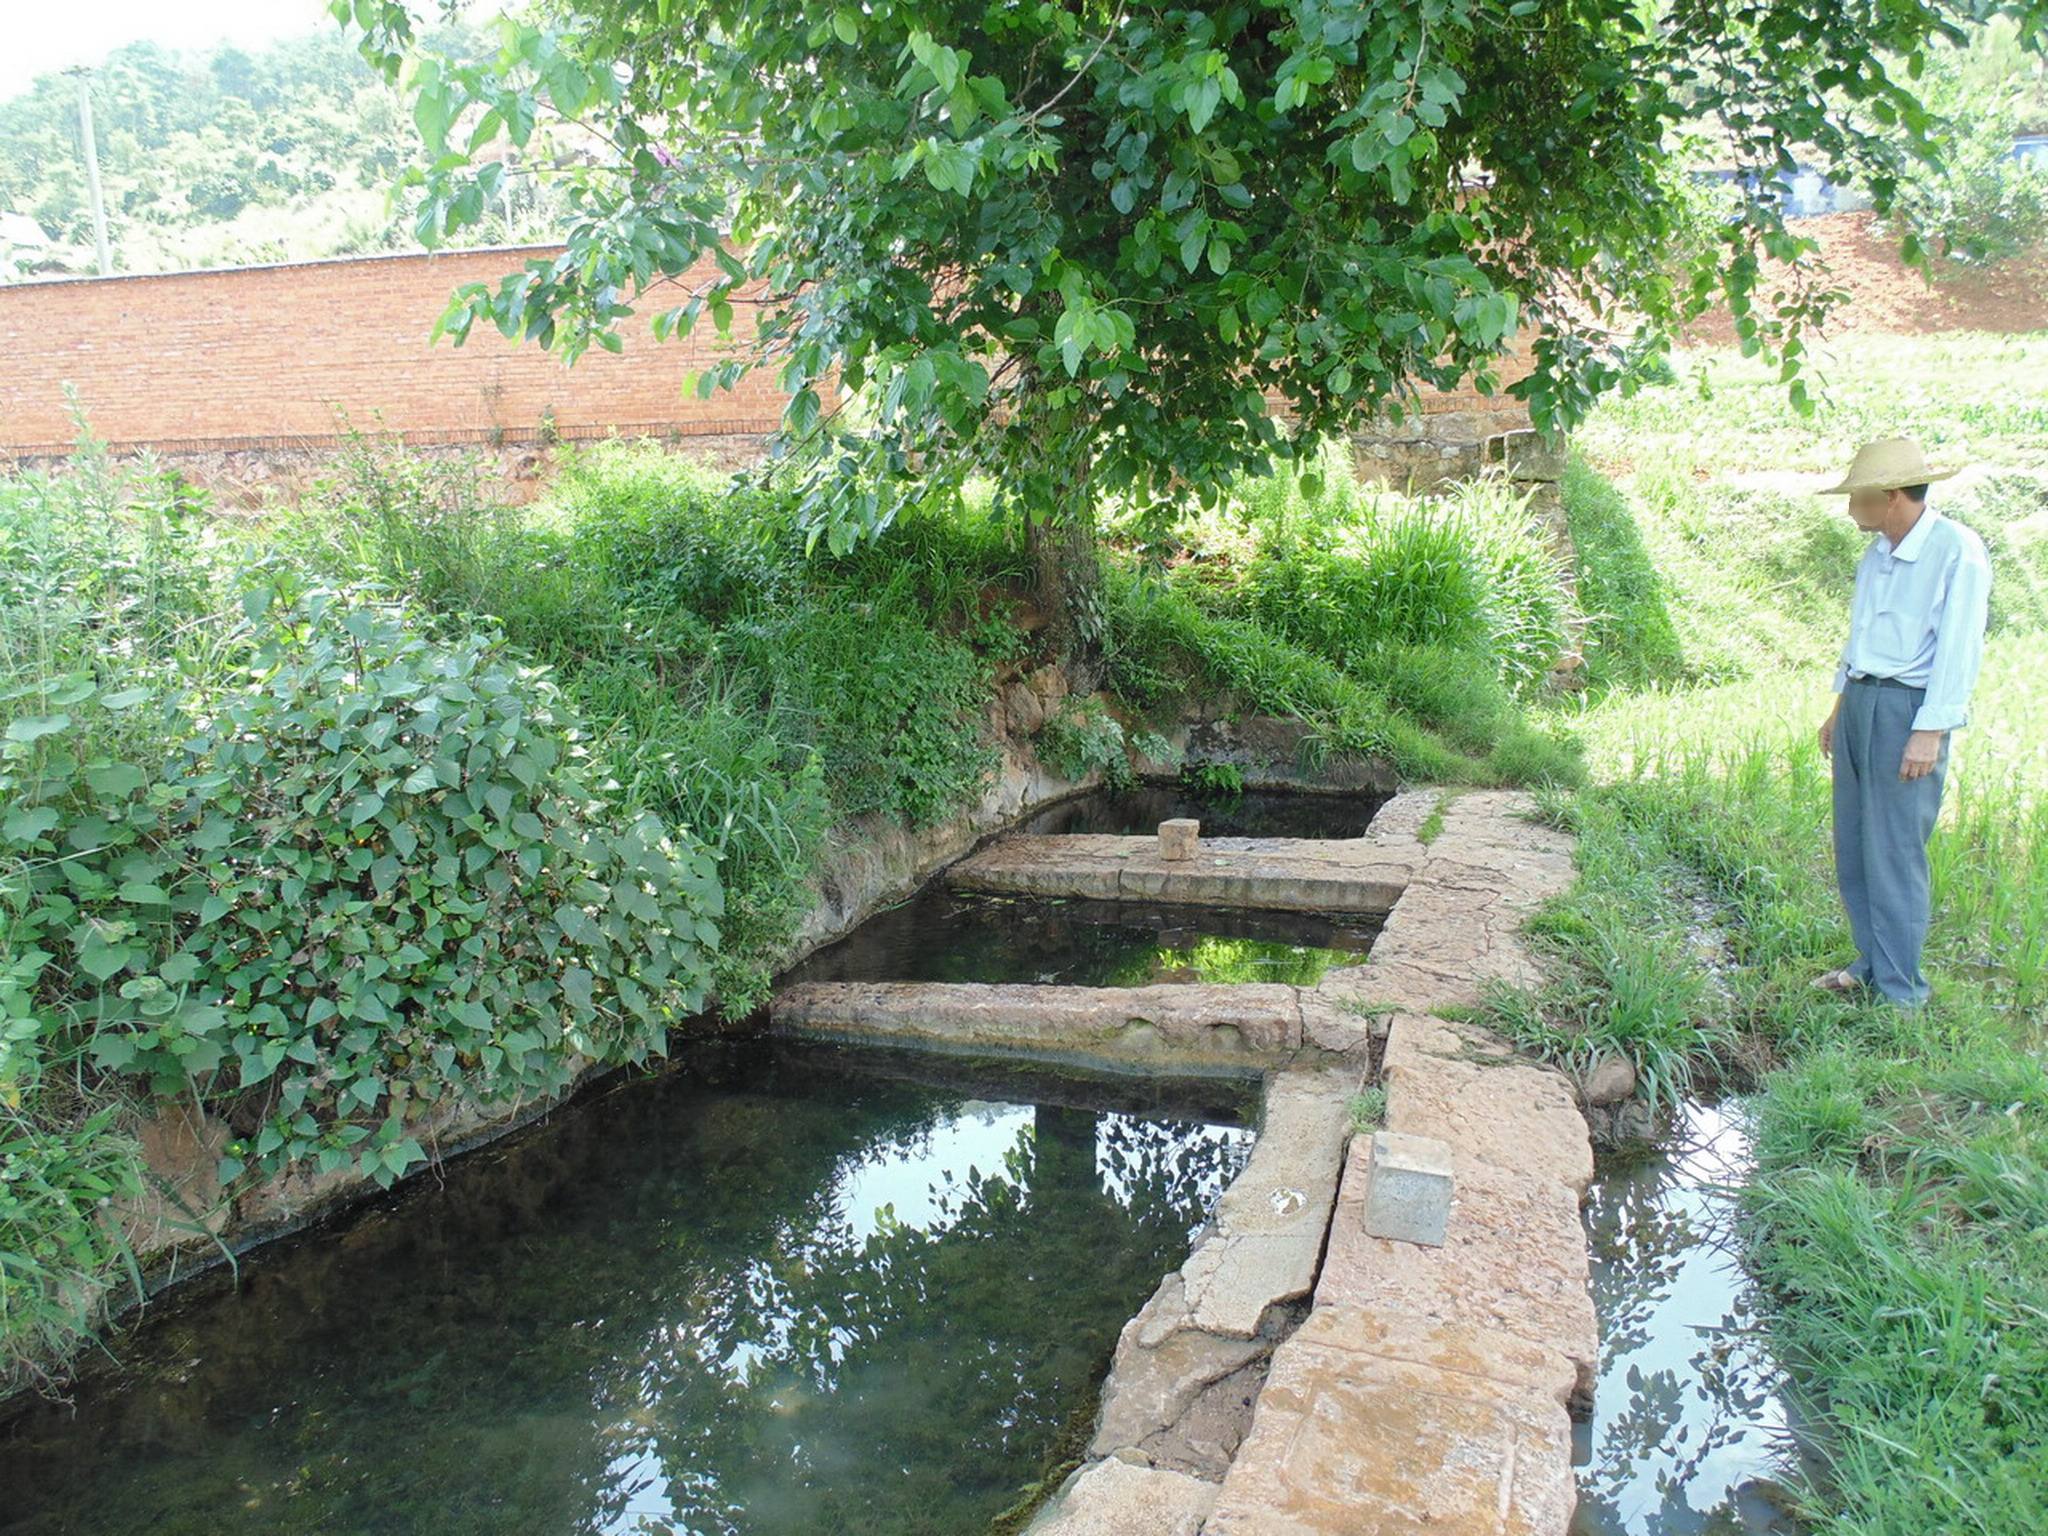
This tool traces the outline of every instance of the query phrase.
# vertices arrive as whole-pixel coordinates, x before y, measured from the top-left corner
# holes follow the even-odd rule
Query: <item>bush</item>
[[[424,1156],[410,1125],[451,1098],[493,1103],[560,1091],[583,1060],[636,1061],[663,1050],[667,1027],[701,1004],[720,901],[710,859],[696,846],[677,847],[650,819],[613,829],[579,780],[577,734],[553,687],[485,634],[444,645],[421,638],[397,609],[318,590],[286,603],[256,589],[235,638],[245,683],[221,690],[120,687],[80,672],[19,693],[0,779],[11,809],[0,835],[9,861],[0,887],[21,966],[14,975],[47,1041],[86,1044],[98,1070],[140,1075],[163,1098],[191,1093],[261,1127],[234,1148],[224,1175],[312,1158],[323,1171],[351,1163],[385,1184]],[[154,758],[113,756],[101,745],[119,735],[102,716],[154,714],[165,750]]]
[[[1098,769],[1112,788],[1126,788],[1136,781],[1127,752],[1126,734],[1122,723],[1094,697],[1082,699],[1067,698],[1044,724],[1038,738],[1038,750],[1047,762],[1067,779],[1079,779]]]

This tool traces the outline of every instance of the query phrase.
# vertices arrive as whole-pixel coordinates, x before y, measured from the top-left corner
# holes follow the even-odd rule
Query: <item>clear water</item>
[[[757,1043],[702,1045],[666,1075],[615,1084],[329,1228],[252,1255],[237,1289],[223,1278],[112,1343],[122,1362],[81,1385],[75,1411],[42,1407],[0,1428],[0,1527],[23,1532],[462,1536],[466,1533],[846,1533],[951,1536],[985,1529],[1085,1434],[1116,1334],[1187,1246],[1249,1150],[1249,1085],[1110,1082],[973,1068],[916,1057]]]
[[[1573,1536],[1774,1536],[1799,1529],[1785,1510],[1780,1481],[1791,1465],[1790,1420],[1783,1379],[1758,1335],[1754,1288],[1732,1250],[1730,1194],[1750,1173],[1748,1141],[1737,1106],[1688,1105],[1663,1145],[1602,1154],[1586,1210],[1592,1260],[1592,1286],[1604,1341],[1594,1418],[1577,1429],[1579,1501]]]
[[[1026,833],[1136,835],[1154,833],[1161,820],[1185,817],[1199,819],[1203,836],[1340,839],[1362,836],[1387,797],[1373,794],[1328,794],[1251,790],[1232,796],[1196,794],[1175,785],[1146,785],[1123,791],[1098,791],[1069,800],[1038,814],[1021,828]]]
[[[897,980],[1060,983],[1065,985],[1132,986],[1161,982],[1281,982],[1313,986],[1332,965],[1357,964],[1381,929],[1380,916],[1347,919],[1285,913],[1235,912],[1117,902],[1017,899],[932,888],[909,902],[871,918],[846,938],[820,951],[789,974],[789,981]]]

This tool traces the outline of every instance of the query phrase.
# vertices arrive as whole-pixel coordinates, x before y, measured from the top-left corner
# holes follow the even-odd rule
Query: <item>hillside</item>
[[[93,111],[115,269],[124,272],[172,271],[416,248],[410,208],[388,190],[417,150],[417,132],[397,92],[374,74],[337,28],[249,52],[226,46],[206,56],[173,53],[151,42],[134,43],[110,53],[93,78]],[[92,216],[79,148],[76,87],[72,79],[53,73],[0,106],[0,211],[31,217],[56,244],[32,262],[34,271],[93,271]],[[545,234],[559,222],[552,198],[536,177],[518,177],[506,205],[458,244],[513,243]],[[438,44],[465,53],[485,46],[477,32],[455,27],[436,33]]]

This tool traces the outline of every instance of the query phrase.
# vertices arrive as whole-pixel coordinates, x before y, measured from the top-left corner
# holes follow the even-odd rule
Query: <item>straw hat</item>
[[[1820,489],[1816,494],[1844,494],[1867,490],[1890,490],[1943,480],[1959,472],[1954,469],[1933,469],[1928,466],[1918,441],[1905,437],[1893,437],[1870,442],[1858,451],[1840,483]]]

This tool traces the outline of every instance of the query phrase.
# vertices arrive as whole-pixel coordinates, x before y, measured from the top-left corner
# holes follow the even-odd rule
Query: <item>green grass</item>
[[[1743,1201],[1746,1251],[1770,1298],[1768,1327],[1795,1381],[1814,1470],[1801,1495],[1817,1530],[1864,1535],[2035,1530],[2048,1473],[2048,1076],[2042,1061],[2048,994],[2048,613],[2041,604],[2048,515],[2048,336],[1860,339],[1827,369],[1828,394],[1812,419],[1792,415],[1766,373],[1725,353],[1697,359],[1708,399],[1684,382],[1610,404],[1587,428],[1567,493],[1587,622],[1587,693],[1569,708],[1594,784],[1549,806],[1579,832],[1579,882],[1532,925],[1560,962],[1547,992],[1496,997],[1492,1018],[1537,1053],[1577,1063],[1609,1049],[1629,1055],[1660,1093],[1680,1093],[1703,1076],[1750,1088],[1759,1170]],[[1828,768],[1812,738],[1827,707],[1859,538],[1838,501],[1809,494],[1868,436],[1918,434],[1932,457],[1974,466],[1938,491],[1938,506],[1976,527],[1995,554],[1994,618],[1970,726],[1957,736],[1933,855],[1935,920],[1927,957],[1937,996],[1919,1013],[1817,995],[1807,981],[1853,953],[1831,876]]]

